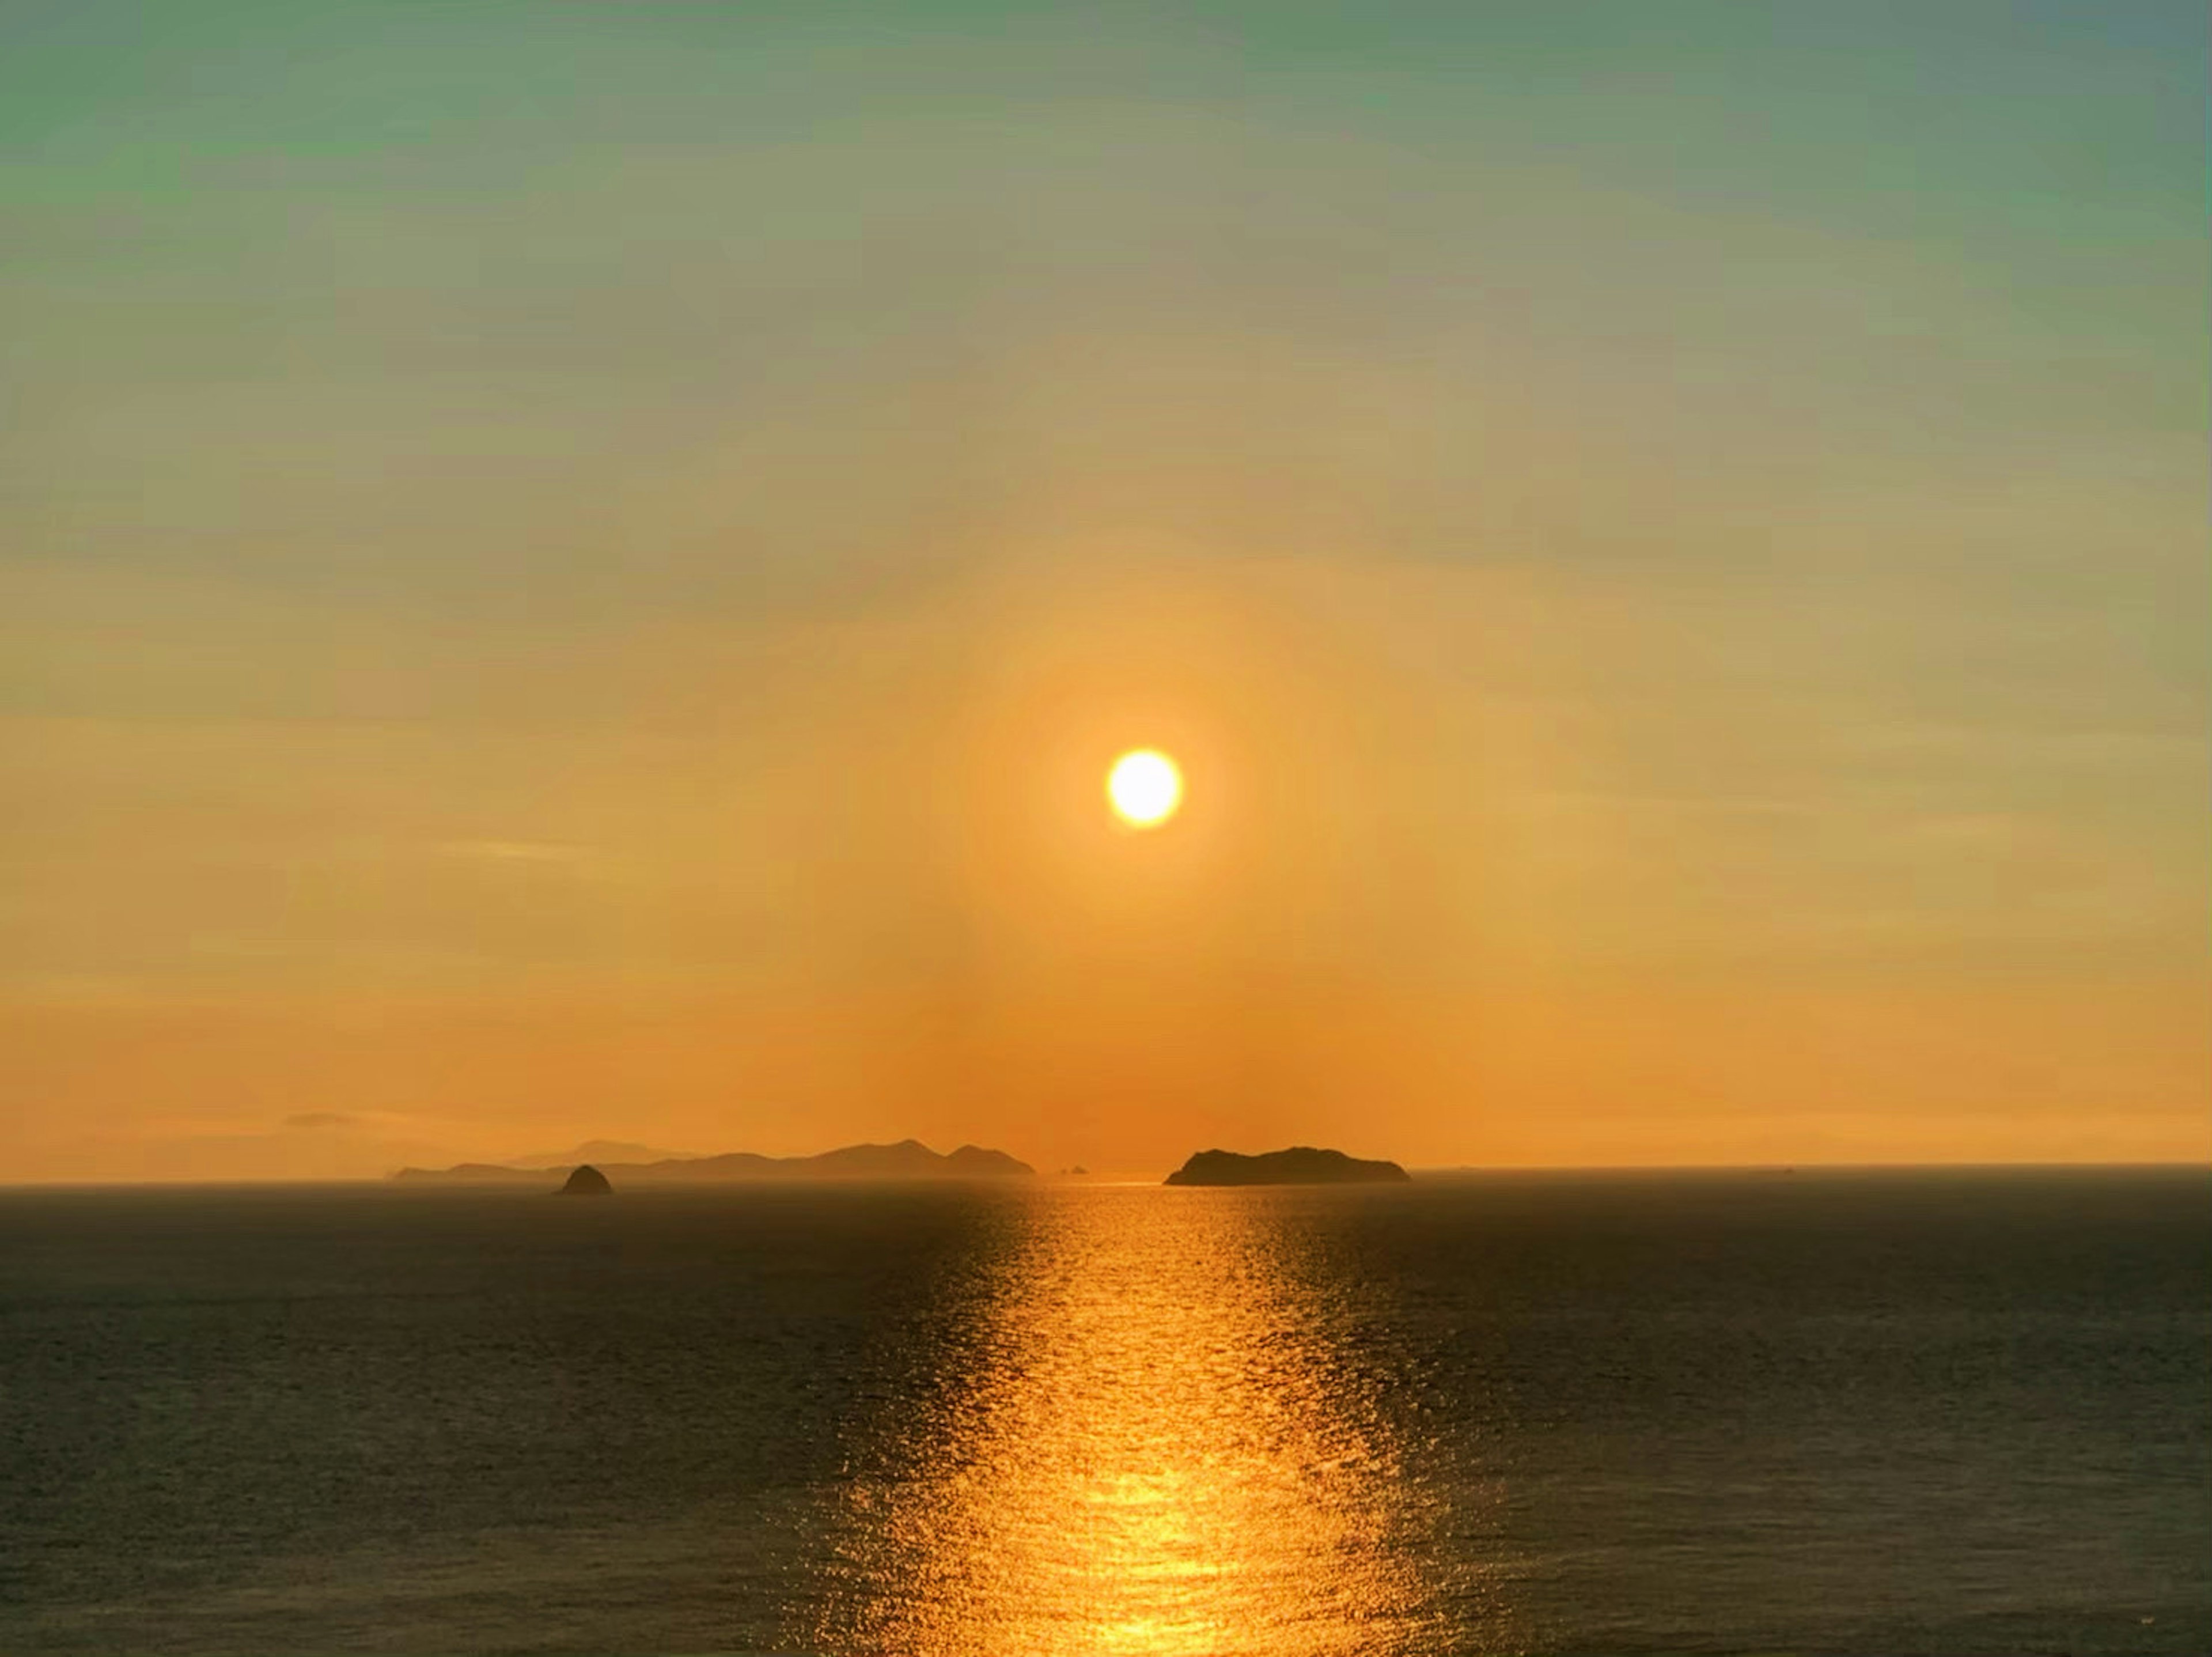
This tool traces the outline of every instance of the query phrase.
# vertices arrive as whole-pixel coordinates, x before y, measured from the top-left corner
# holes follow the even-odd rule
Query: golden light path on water
[[[981,1299],[969,1382],[945,1408],[924,1411],[904,1428],[892,1471],[855,1487],[851,1598],[815,1636],[820,1649],[941,1657],[1075,1657],[1075,1654],[1395,1653],[1439,1649],[1434,1585],[1418,1581],[1419,1512],[1377,1406],[1376,1387],[1334,1301],[1328,1262],[1303,1238],[1291,1192],[1101,1191],[1038,1194]]]

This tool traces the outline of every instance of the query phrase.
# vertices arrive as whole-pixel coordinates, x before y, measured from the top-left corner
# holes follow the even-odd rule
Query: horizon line
[[[2212,1156],[2194,1159],[1830,1161],[1820,1161],[1680,1163],[1512,1163],[1401,1164],[1410,1176],[1420,1177],[1564,1173],[1658,1175],[1711,1173],[1754,1174],[2011,1172],[2212,1172]],[[392,1186],[398,1169],[379,1175],[143,1179],[88,1177],[0,1180],[0,1192],[40,1190],[211,1189]],[[982,1184],[1003,1186],[1008,1179],[848,1177],[818,1179],[708,1181],[673,1187],[690,1191],[759,1185],[784,1188],[819,1185],[835,1186]],[[1147,1171],[1122,1169],[1079,1175],[1034,1173],[1036,1183],[1102,1186],[1158,1183]],[[477,1185],[409,1185],[409,1191],[477,1190]],[[553,1174],[562,1168],[514,1169],[516,1173]]]

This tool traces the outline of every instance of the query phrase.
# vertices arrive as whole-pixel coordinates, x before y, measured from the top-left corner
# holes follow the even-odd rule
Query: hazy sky
[[[1041,1165],[1158,1172],[1198,1148],[1313,1141],[1415,1163],[2205,1157],[2212,1153],[2212,560],[2208,560],[2207,27],[2199,3],[1112,5],[0,3],[0,1179],[329,1173],[551,1148],[591,1135],[781,1153],[905,1135],[1000,1145]],[[1188,807],[1153,835],[1109,827],[1100,780],[1115,752],[1148,743],[1183,760]]]

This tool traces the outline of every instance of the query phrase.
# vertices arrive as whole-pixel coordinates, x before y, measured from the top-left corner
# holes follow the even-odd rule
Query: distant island
[[[1167,1176],[1168,1185],[1208,1186],[1407,1182],[1410,1177],[1396,1162],[1354,1159],[1335,1149],[1297,1147],[1256,1155],[1247,1155],[1214,1148],[1193,1154],[1181,1168]]]
[[[601,1196],[611,1194],[612,1187],[606,1177],[595,1167],[588,1164],[581,1164],[574,1168],[558,1193],[566,1196]]]
[[[595,1139],[563,1151],[544,1152],[501,1159],[503,1165],[520,1169],[538,1170],[574,1167],[580,1164],[623,1166],[695,1159],[699,1153],[653,1147],[644,1143]]]
[[[944,1155],[910,1138],[891,1145],[859,1144],[811,1156],[775,1158],[748,1153],[670,1158],[643,1163],[594,1162],[591,1167],[605,1180],[620,1185],[803,1181],[966,1180],[1031,1178],[1034,1169],[1001,1151],[966,1145]],[[558,1188],[585,1161],[578,1157],[575,1166],[526,1167],[467,1162],[444,1169],[401,1168],[391,1178],[411,1185],[521,1185]]]

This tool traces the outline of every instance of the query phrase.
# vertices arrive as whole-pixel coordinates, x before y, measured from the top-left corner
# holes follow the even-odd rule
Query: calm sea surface
[[[2212,1649],[2212,1176],[2070,1174],[1501,1176],[1342,1191],[735,1189],[562,1202],[543,1196],[357,1189],[0,1192],[0,1650],[746,1652],[955,1654],[1669,1651],[2203,1653]]]

